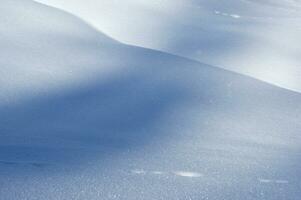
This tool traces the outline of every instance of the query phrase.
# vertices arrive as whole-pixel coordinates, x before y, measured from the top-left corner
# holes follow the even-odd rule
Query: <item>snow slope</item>
[[[36,199],[198,199],[298,199],[300,195],[300,161],[301,95],[248,77],[186,59],[161,52],[122,44],[100,33],[68,13],[27,0],[6,0],[1,2],[0,15],[0,83],[0,199],[11,200]]]
[[[113,0],[89,0],[85,1],[75,0],[37,0],[69,11],[84,19],[100,30],[125,43],[156,49],[191,58],[213,65],[248,75],[292,90],[301,91],[301,72],[300,59],[301,51],[300,47],[301,37],[301,2],[293,0],[204,0],[125,0],[121,1]]]

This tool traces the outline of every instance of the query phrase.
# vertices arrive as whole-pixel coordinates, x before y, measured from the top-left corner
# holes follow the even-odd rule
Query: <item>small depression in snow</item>
[[[140,175],[150,174],[155,175],[162,175],[166,174],[166,175],[170,174],[168,175],[173,175],[182,177],[193,178],[201,177],[204,175],[202,174],[197,172],[187,171],[175,171],[169,172],[157,171],[153,171],[137,170],[131,170],[132,175],[133,174]]]
[[[200,177],[203,175],[201,174],[196,172],[186,171],[178,171],[174,172],[175,175],[184,177],[195,178]]]
[[[219,15],[229,17],[235,18],[236,19],[241,18],[241,16],[237,14],[232,14],[219,11],[217,11],[217,10],[213,12],[217,15]]]
[[[144,174],[147,173],[143,170],[132,170],[131,172],[134,174]]]
[[[279,184],[287,184],[290,182],[287,180],[279,180],[265,179],[260,178],[260,179],[257,180],[261,183],[268,184],[274,184],[272,183],[276,184],[274,183]]]
[[[158,171],[152,171],[151,173],[155,175],[160,175],[164,174],[164,172]]]

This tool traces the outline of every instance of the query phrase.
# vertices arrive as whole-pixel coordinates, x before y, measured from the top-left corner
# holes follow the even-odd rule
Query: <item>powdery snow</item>
[[[158,51],[123,44],[96,30],[80,19],[66,12],[27,0],[3,0],[0,7],[0,107],[0,199],[11,200],[40,199],[44,200],[73,199],[89,200],[110,199],[150,200],[157,199],[230,199],[263,199],[267,200],[284,199],[298,199],[301,195],[300,189],[301,97],[299,93],[280,88],[252,78],[181,57]],[[246,17],[242,15],[239,19],[228,18],[222,20],[240,21]],[[160,10],[170,9],[168,2]],[[177,1],[176,8],[181,8],[182,1]],[[143,1],[146,6],[151,1]],[[269,6],[274,6],[270,0]]]
[[[121,1],[103,0],[88,0],[84,1],[76,0],[38,0],[38,1],[64,9],[82,18],[100,30],[125,43],[159,50],[194,59],[209,64],[241,73],[272,83],[278,86],[301,92],[300,42],[301,28],[301,1],[266,0],[262,1],[254,0],[163,0],[157,1],[125,0]]]

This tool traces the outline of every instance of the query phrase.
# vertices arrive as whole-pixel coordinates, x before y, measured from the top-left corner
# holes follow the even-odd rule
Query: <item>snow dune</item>
[[[7,0],[2,2],[0,9],[0,55],[0,197],[5,200],[42,199],[222,199],[298,199],[300,195],[300,145],[301,95],[242,75],[162,52],[122,44],[99,32],[71,14],[27,0]]]
[[[151,1],[145,0],[127,0],[121,1],[103,0],[99,1],[93,0],[82,1],[78,0],[37,0],[63,9],[79,16],[100,30],[125,43],[164,51],[194,59],[206,63],[248,75],[279,86],[301,92],[300,44],[301,38],[301,5],[300,1],[266,0],[261,1],[255,0],[155,0]]]

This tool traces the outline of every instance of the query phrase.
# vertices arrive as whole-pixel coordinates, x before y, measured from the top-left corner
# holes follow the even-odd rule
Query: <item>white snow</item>
[[[278,180],[264,179],[260,178],[262,179],[259,179],[260,184],[261,183],[270,184],[276,184],[274,183],[279,184],[287,184],[290,182],[287,180]]]
[[[225,16],[229,16],[233,18],[237,18],[237,19],[241,17],[240,15],[235,14],[231,14],[223,12],[218,11],[214,11],[215,14]]]
[[[88,0],[84,1],[76,0],[37,0],[63,9],[79,16],[94,26],[120,41],[130,44],[156,49],[191,58],[206,63],[248,75],[283,87],[301,92],[300,42],[301,6],[300,1],[289,1],[277,0],[273,1],[241,0],[168,0],[155,1],[127,0],[120,1],[104,0]],[[202,50],[202,54],[197,53]]]
[[[163,175],[165,173],[161,171],[152,171],[151,173],[155,175]]]
[[[184,171],[178,171],[174,172],[175,175],[184,177],[195,178],[200,177],[203,175],[201,174],[196,172]]]
[[[135,174],[144,174],[147,173],[143,170],[132,170],[132,173]]]
[[[13,200],[38,199],[44,200],[73,199],[89,200],[110,199],[150,200],[155,199],[212,199],[216,200],[251,199],[298,199],[301,195],[300,187],[301,107],[301,94],[282,88],[243,75],[164,52],[123,44],[98,31],[79,18],[67,12],[29,0],[2,0],[0,10],[0,200]],[[287,42],[276,42],[279,32],[273,33],[275,37],[271,40],[256,26],[251,28],[253,23],[245,21],[254,11],[241,6],[240,11],[230,9],[237,1],[231,0],[228,6],[220,1],[191,1],[153,1],[99,1],[104,15],[110,14],[101,20],[107,23],[104,30],[111,26],[113,31],[118,29],[111,16],[119,13],[117,22],[122,19],[126,25],[119,23],[119,31],[114,37],[123,33],[125,38],[133,33],[132,20],[137,19],[137,31],[142,30],[140,24],[148,22],[147,34],[154,34],[152,39],[147,40],[145,35],[140,35],[139,41],[153,42],[160,47],[163,42],[171,46],[165,50],[184,49],[193,46],[196,32],[187,28],[194,27],[195,22],[184,22],[186,29],[172,26],[191,19],[200,20],[199,15],[212,16],[218,27],[211,20],[199,24],[208,23],[206,34],[198,36],[195,48],[204,54],[211,52],[211,58],[230,63],[231,57],[221,56],[222,52],[234,52],[238,59],[236,67],[243,63],[251,64],[248,57],[241,56],[234,43],[243,29],[235,23],[242,23],[247,35],[258,36],[254,41],[249,38],[255,50],[259,39],[267,44],[267,51],[282,44],[287,56],[296,54],[291,45],[296,41],[295,28]],[[300,9],[291,1],[265,1],[268,7],[277,7],[267,14],[277,13],[280,5],[286,10],[284,16],[277,16],[280,25],[297,15],[291,8]],[[263,69],[273,77],[274,71],[293,79],[285,68],[267,68]],[[90,7],[76,7],[84,12],[93,14],[98,5],[89,0],[84,2]],[[217,16],[213,10],[243,16],[238,19]],[[219,43],[223,37],[214,42],[209,38],[224,35],[229,43]],[[152,21],[137,17],[136,13],[157,18]],[[263,5],[258,1],[243,1],[251,5]],[[234,37],[227,35],[227,30],[237,32]],[[264,15],[266,6],[255,12]],[[179,13],[180,22],[171,17]],[[192,10],[182,13],[184,5]],[[155,22],[159,23],[164,33],[155,31],[160,29]],[[165,35],[171,38],[156,41]],[[277,54],[276,50],[269,55],[273,57]],[[283,34],[288,30],[280,28]],[[198,10],[206,7],[203,13]],[[131,10],[131,5],[137,9]],[[195,3],[198,11],[194,10]],[[203,46],[205,41],[210,42]]]

